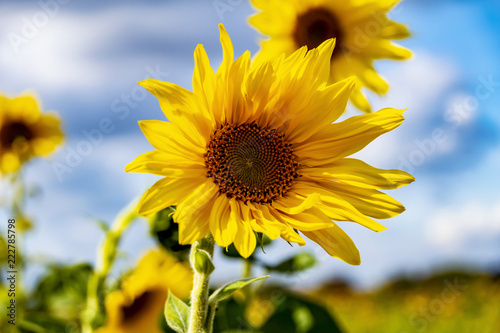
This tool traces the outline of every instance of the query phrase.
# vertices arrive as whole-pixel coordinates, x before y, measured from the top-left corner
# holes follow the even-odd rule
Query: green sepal
[[[211,259],[209,255],[206,251],[198,249],[196,249],[194,253],[194,267],[195,269],[198,273],[203,274],[209,275],[213,272],[215,268]]]

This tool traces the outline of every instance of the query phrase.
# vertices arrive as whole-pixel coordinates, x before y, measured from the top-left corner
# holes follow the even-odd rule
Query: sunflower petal
[[[185,158],[180,157],[177,155],[158,150],[154,150],[140,155],[127,165],[125,169],[126,172],[147,173],[163,176],[192,178],[201,177],[206,173],[206,168],[202,162],[198,163],[192,162]]]
[[[387,170],[375,168],[362,161],[355,159],[345,158],[328,165],[317,168],[304,168],[302,174],[307,176],[316,177],[325,180],[333,180],[350,185],[373,189],[384,189],[386,190],[395,189],[409,184],[415,180],[413,176],[401,170]]]
[[[212,122],[209,120],[208,111],[197,103],[193,93],[175,84],[154,79],[149,79],[138,82],[158,99],[162,110],[169,121],[176,124],[184,132],[186,137],[190,138],[197,145],[202,146],[206,146],[206,140],[210,135],[212,128]]]
[[[145,120],[139,122],[139,125],[144,134],[153,147],[167,153],[174,153],[178,155],[183,156],[188,160],[195,162],[199,161],[202,155],[205,151],[204,146],[200,146],[194,143],[190,139],[190,137],[183,133],[175,124],[157,120]]]
[[[402,115],[403,110],[388,109],[384,109],[375,113],[366,114],[350,118],[340,123],[335,123],[325,127],[319,131],[303,144],[296,145],[295,150],[301,164],[311,167],[332,163],[344,157],[351,155],[360,150],[380,135],[389,131],[399,126],[404,119]]]
[[[340,259],[349,264],[354,265],[360,265],[361,261],[359,252],[353,241],[350,238],[341,228],[334,224],[332,227],[313,231],[307,231],[303,232],[305,236],[317,243],[331,256]]]
[[[196,48],[194,54],[195,67],[193,74],[193,91],[194,95],[199,96],[207,111],[206,116],[213,121],[213,116],[211,112],[216,86],[216,79],[215,74],[210,64],[209,59],[203,45],[199,44]]]
[[[247,258],[254,252],[256,245],[256,236],[249,223],[245,221],[240,221],[236,235],[235,234],[234,244],[236,248],[242,257]]]
[[[301,213],[292,215],[281,213],[280,218],[293,228],[303,231],[307,231],[316,230],[328,227],[333,224],[332,220],[317,207],[313,207]]]
[[[209,222],[206,216],[210,214],[211,206],[217,193],[218,189],[211,180],[207,180],[177,205],[174,219],[179,225],[179,244],[192,244],[196,241],[206,236],[209,232]]]
[[[186,197],[200,185],[200,183],[192,179],[164,178],[158,181],[145,192],[138,205],[138,214],[145,216],[149,216],[167,207],[178,204],[181,199]]]
[[[390,196],[377,190],[362,188],[354,186],[328,182],[330,183],[322,183],[322,186],[328,187],[333,192],[347,202],[348,202],[360,212],[365,215],[380,219],[385,219],[394,217],[405,211],[405,207],[399,202]]]
[[[219,195],[214,203],[210,214],[209,221],[210,231],[218,245],[222,247],[226,247],[233,243],[238,227],[239,217],[237,213],[232,208],[235,206],[232,206],[230,201],[235,199],[229,199],[224,195]]]

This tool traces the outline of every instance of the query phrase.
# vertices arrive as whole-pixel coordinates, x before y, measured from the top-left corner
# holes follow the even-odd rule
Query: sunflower
[[[0,95],[0,173],[16,172],[22,164],[27,161],[36,156],[43,156],[52,152],[63,140],[63,134],[60,128],[60,121],[56,114],[42,114],[36,100],[33,96],[26,95],[11,99]]]
[[[164,250],[152,250],[142,258],[134,272],[123,282],[120,290],[113,292],[106,297],[106,305],[107,321],[105,326],[99,329],[97,333],[104,333],[108,332],[117,333],[138,332],[161,333],[160,319],[169,291],[178,297],[184,299],[188,298],[192,285],[192,273],[189,267],[177,260]]]
[[[351,78],[334,84],[327,84],[334,42],[330,39],[308,53],[305,46],[288,57],[282,56],[272,62],[251,65],[249,51],[233,62],[233,45],[224,27],[219,25],[224,60],[215,75],[202,44],[194,52],[195,66],[192,92],[174,84],[151,79],[139,83],[158,98],[163,111],[170,122],[152,120],[139,122],[142,131],[156,150],[140,155],[126,167],[126,171],[149,173],[164,177],[144,193],[138,207],[138,213],[147,216],[175,204],[174,220],[179,224],[179,243],[190,244],[211,233],[219,246],[226,247],[233,243],[243,257],[250,257],[256,246],[255,232],[303,245],[305,241],[297,231],[319,244],[331,255],[352,264],[360,264],[359,253],[353,242],[334,221],[353,221],[376,231],[385,230],[383,226],[371,218],[389,218],[404,211],[403,205],[377,189],[394,189],[414,181],[413,176],[398,170],[383,170],[372,167],[359,160],[346,157],[360,150],[378,136],[395,128],[403,121],[402,110],[388,109],[362,115],[332,124],[343,113],[354,85]]]
[[[374,60],[384,58],[399,60],[408,59],[411,55],[410,51],[393,43],[390,39],[402,39],[408,37],[409,33],[406,27],[387,18],[387,12],[401,0],[349,0],[345,1],[325,0],[308,1],[298,0],[252,0],[253,5],[262,11],[250,18],[250,23],[261,33],[271,38],[261,43],[261,51],[258,55],[256,61],[274,59],[284,52],[287,56],[305,44],[309,49],[318,47],[321,43],[330,38],[336,38],[337,45],[331,57],[331,65],[330,82],[336,82],[354,75],[357,79],[350,101],[359,109],[366,112],[371,112],[371,106],[361,91],[364,86],[378,94],[385,94],[389,87],[385,81],[376,71],[373,66]]]

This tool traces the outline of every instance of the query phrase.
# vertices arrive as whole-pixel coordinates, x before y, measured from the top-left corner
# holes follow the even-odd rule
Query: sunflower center
[[[142,314],[148,307],[147,307],[154,299],[154,292],[147,291],[142,294],[133,300],[133,301],[130,305],[122,307],[123,318],[124,322],[130,322],[134,320]]]
[[[0,142],[2,147],[11,147],[14,142],[17,138],[23,138],[28,141],[32,139],[34,135],[31,129],[22,122],[11,122],[3,125],[0,130]]]
[[[226,124],[215,131],[207,147],[207,151],[205,155],[205,161],[208,172],[208,176],[213,178],[215,184],[219,186],[219,191],[229,198],[235,198],[244,202],[269,203],[286,193],[292,185],[294,179],[298,177],[298,164],[290,144],[284,140],[284,136],[274,129],[262,128],[255,124],[231,125]]]
[[[298,47],[301,47],[307,45],[308,49],[316,48],[324,41],[331,38],[336,38],[337,44],[338,46],[342,41],[342,30],[338,20],[327,8],[313,8],[297,17],[295,29],[293,35],[295,41]],[[336,54],[335,50],[339,50],[336,47],[331,58]]]

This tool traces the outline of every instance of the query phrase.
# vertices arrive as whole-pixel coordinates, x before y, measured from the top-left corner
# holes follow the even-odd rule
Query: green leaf
[[[169,295],[165,305],[165,310],[164,312],[167,323],[172,329],[178,333],[187,333],[188,329],[189,315],[190,310],[189,306],[185,304],[182,300],[178,299],[174,294],[169,291]]]
[[[228,300],[218,303],[218,307],[214,322],[213,332],[222,332],[238,330],[247,331],[252,331],[251,327],[245,320],[245,315],[246,303],[241,303],[237,302],[233,299],[228,299]]]
[[[240,289],[253,282],[264,279],[269,277],[269,275],[255,278],[250,278],[244,279],[229,283],[218,289],[210,296],[209,300],[209,304],[215,302],[219,302],[229,297],[236,291]]]
[[[303,252],[276,265],[273,266],[265,265],[268,270],[277,272],[285,274],[290,274],[298,272],[303,271],[316,265],[317,261],[315,257],[307,252]]]
[[[289,292],[284,291],[277,303],[276,310],[270,319],[259,329],[264,333],[288,332],[291,333],[341,333],[342,331],[335,319],[324,306],[311,301],[298,294],[294,294]],[[274,293],[280,289],[275,289]]]
[[[296,326],[297,332],[304,333],[308,332],[314,325],[314,321],[315,323],[314,317],[309,309],[305,306],[297,306],[293,311],[292,316]]]
[[[194,266],[197,272],[201,274],[204,274],[209,275],[213,272],[215,268],[211,259],[209,255],[206,251],[198,249],[196,249],[194,255]]]
[[[97,219],[94,221],[99,228],[105,233],[107,234],[109,232],[109,228],[108,224],[104,221],[99,219]]]

